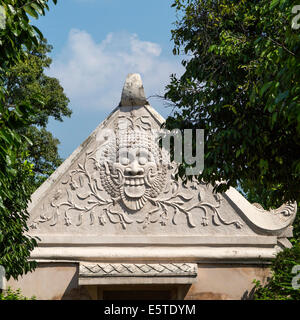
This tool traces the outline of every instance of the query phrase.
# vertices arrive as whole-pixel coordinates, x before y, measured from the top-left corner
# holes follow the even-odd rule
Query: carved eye
[[[129,157],[128,152],[120,152],[119,159],[121,164],[126,166],[127,165],[128,165],[130,161]]]
[[[123,165],[128,165],[129,163],[129,159],[124,157],[122,158],[120,158],[120,163]]]
[[[148,162],[149,156],[148,152],[142,150],[137,152],[138,161],[140,165],[144,165]]]
[[[149,160],[145,157],[139,157],[139,164],[141,165],[145,165],[148,161]]]

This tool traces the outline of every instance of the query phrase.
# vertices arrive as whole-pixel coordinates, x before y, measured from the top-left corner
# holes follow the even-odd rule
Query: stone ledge
[[[53,245],[54,247],[58,245],[66,246],[87,245],[119,245],[125,246],[130,245],[138,246],[145,245],[209,245],[220,245],[224,246],[229,245],[245,246],[258,245],[268,246],[277,244],[277,236],[260,236],[256,235],[252,236],[188,236],[174,236],[170,235],[162,236],[124,236],[120,237],[116,236],[103,236],[71,235],[37,235],[41,240],[40,247]]]
[[[79,285],[88,284],[92,285],[99,284],[113,284],[128,283],[132,284],[158,283],[193,283],[197,275],[198,268],[196,263],[158,263],[154,264],[148,263],[93,263],[95,264],[87,263],[80,263],[79,272]]]
[[[95,261],[118,261],[122,260],[137,261],[172,261],[199,262],[215,260],[221,261],[224,260],[239,261],[244,260],[249,262],[254,260],[259,261],[274,259],[278,251],[277,246],[260,247],[234,246],[224,247],[188,246],[183,246],[179,249],[178,246],[153,246],[131,247],[111,246],[107,245],[105,246],[91,247],[81,246],[65,247],[67,246],[49,247],[38,247],[33,250],[30,258],[35,259],[64,260]]]
[[[196,277],[182,277],[176,276],[178,277],[105,277],[107,278],[101,277],[97,277],[79,278],[78,282],[79,286],[86,285],[132,285],[145,284],[143,285],[150,284],[148,285],[157,284],[164,284],[168,285],[175,284],[183,284],[181,285],[196,283]]]

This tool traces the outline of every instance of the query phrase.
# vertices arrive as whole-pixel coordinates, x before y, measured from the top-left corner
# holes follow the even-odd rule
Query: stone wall
[[[143,296],[147,299],[153,291],[153,299],[157,298],[160,290],[162,294],[162,298],[168,296],[166,292],[169,291],[171,299],[186,300],[230,300],[251,299],[254,279],[259,280],[264,283],[269,275],[269,268],[265,266],[236,264],[198,264],[198,274],[195,282],[190,285],[181,284],[175,285],[161,284],[129,285],[79,286],[78,283],[79,272],[77,263],[63,262],[59,263],[55,262],[48,263],[39,263],[37,269],[33,272],[23,276],[17,281],[10,279],[6,284],[14,289],[20,288],[23,295],[30,297],[34,295],[39,300],[80,300],[101,299],[106,296],[116,297],[121,290],[132,291],[140,291]]]
[[[253,205],[233,187],[221,194],[216,194],[212,185],[194,178],[186,183],[176,179],[178,163],[170,161],[168,147],[160,149],[156,141],[159,135],[171,137],[170,133],[160,129],[165,120],[147,103],[140,75],[130,73],[125,82],[120,104],[34,193],[28,208],[30,216],[28,223],[30,237],[39,237],[40,243],[31,253],[31,259],[41,262],[36,271],[23,277],[17,282],[12,280],[7,284],[15,288],[20,287],[25,296],[36,295],[38,299],[105,299],[112,297],[150,298],[167,297],[174,299],[250,299],[255,279],[265,282],[269,272],[265,265],[283,249],[291,247],[288,238],[293,236],[292,226],[297,210],[297,203],[286,203],[277,209],[265,210],[258,204]]]
[[[185,299],[200,300],[231,300],[252,299],[252,290],[254,286],[253,281],[254,279],[259,280],[263,283],[265,283],[270,273],[269,268],[264,266],[235,264],[207,264],[203,265],[199,265],[197,280],[191,287],[186,295]]]

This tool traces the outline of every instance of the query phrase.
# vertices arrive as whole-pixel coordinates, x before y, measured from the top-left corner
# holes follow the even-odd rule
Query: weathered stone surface
[[[218,264],[224,263],[249,265],[250,275],[245,277],[245,268],[235,269],[233,265],[221,271],[220,286],[217,285],[218,275],[210,268],[198,272],[197,283],[193,285],[189,295],[198,299],[217,297],[221,299],[240,298],[243,292],[250,289],[254,275],[251,270],[257,270],[255,264],[268,263],[282,248],[290,246],[288,239],[292,234],[291,228],[297,209],[296,204],[285,204],[275,210],[266,211],[257,205],[252,205],[236,190],[232,188],[223,194],[214,194],[211,185],[192,180],[185,185],[179,180],[175,179],[177,164],[169,161],[166,153],[156,146],[153,140],[154,134],[160,127],[164,120],[146,101],[139,75],[130,75],[126,80],[120,105],[114,110],[33,195],[28,210],[30,214],[29,225],[29,234],[40,238],[39,246],[32,252],[31,258],[46,262],[53,261],[57,262],[70,261],[82,266],[90,264],[94,266],[115,265],[119,268],[126,264],[131,266],[144,265],[181,265],[195,263],[213,263],[218,270]],[[140,277],[117,275],[114,279],[120,284],[148,285],[162,283],[170,285],[183,285],[190,282],[180,275],[172,274],[158,280],[157,274],[150,273]],[[113,277],[94,275],[88,279],[77,272],[69,283],[80,283],[89,286],[91,295],[98,296],[90,287],[97,284],[110,285]],[[40,283],[45,275],[39,270],[35,282]],[[59,297],[55,290],[52,290],[54,296]],[[225,287],[230,281],[229,290]],[[233,289],[232,282],[237,284]],[[77,290],[75,285],[72,294]],[[237,280],[240,274],[241,280]]]
[[[254,279],[258,280],[263,284],[265,284],[270,274],[269,268],[255,265],[227,264],[200,264],[198,267],[198,275],[196,281],[189,289],[184,299],[191,300],[245,300],[253,298],[253,288],[256,286],[252,283]]]
[[[98,285],[95,285],[95,278],[91,277],[91,283],[87,285],[80,285],[81,279],[79,269],[79,264],[63,262],[39,263],[38,267],[35,272],[27,274],[20,278],[18,282],[12,279],[8,280],[8,285],[14,289],[20,288],[22,293],[28,297],[35,295],[38,300],[79,300],[102,299],[103,291],[108,290],[112,291],[117,290],[131,290],[136,291],[140,289],[152,291],[154,283],[155,285],[154,289],[158,292],[171,288],[172,279],[183,279],[182,283],[174,281],[172,285],[175,290],[173,299],[202,300],[230,300],[251,299],[254,285],[253,278],[260,281],[264,284],[270,275],[270,270],[266,267],[263,268],[257,265],[225,264],[198,264],[197,277],[191,278],[194,280],[189,282],[188,277],[125,277],[110,277],[112,278],[99,277]],[[155,300],[157,296],[155,294],[149,297]],[[89,280],[89,276],[83,279]],[[155,282],[156,278],[160,281]]]
[[[141,78],[139,74],[129,74],[126,79],[123,89],[121,99],[120,106],[142,106],[148,103],[146,99],[144,89]]]
[[[29,298],[33,296],[40,300],[49,300],[80,299],[80,290],[78,287],[78,265],[74,263],[57,262],[51,261],[52,262],[38,263],[37,269],[33,272],[28,273],[18,278],[18,281],[11,278],[6,285],[12,288],[16,289],[20,288],[23,295]],[[81,289],[81,299],[85,298]]]
[[[57,170],[34,194],[29,208],[30,216],[30,234],[39,236],[42,240],[39,247],[33,252],[32,257],[46,259],[72,259],[77,261],[81,259],[150,259],[164,257],[169,260],[176,259],[187,259],[191,261],[199,259],[269,259],[275,256],[279,249],[289,244],[286,238],[291,235],[290,228],[296,214],[296,204],[285,204],[276,210],[266,211],[256,205],[252,205],[238,192],[232,188],[224,194],[214,194],[210,185],[193,180],[185,184],[175,179],[177,164],[168,162],[167,154],[162,151],[153,140],[154,134],[160,127],[164,120],[152,107],[146,104],[142,83],[139,75],[131,73],[126,80],[123,91],[121,104]],[[107,248],[104,244],[114,243],[114,248]],[[138,244],[142,242],[146,246],[141,251]],[[182,248],[173,247],[177,243]],[[126,151],[125,158],[122,151]]]
[[[88,263],[80,263],[79,275],[82,277],[108,277],[121,276],[126,277],[130,276],[134,277],[143,276],[158,276],[156,277],[165,276],[174,276],[178,275],[183,276],[197,276],[197,265],[188,263],[159,263],[155,264],[147,263],[133,263],[129,264],[123,263],[98,263],[94,264]]]
[[[80,263],[79,272],[79,284],[83,285],[108,284],[144,284],[148,283],[153,284],[172,284],[176,283],[183,284],[189,284],[194,282],[197,275],[197,264],[193,263],[150,263],[124,263]]]

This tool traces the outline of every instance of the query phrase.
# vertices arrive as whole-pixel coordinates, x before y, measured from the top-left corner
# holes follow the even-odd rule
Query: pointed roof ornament
[[[292,224],[297,214],[297,204],[288,203],[269,211],[253,205],[235,189],[231,188],[222,194],[215,194],[212,186],[196,179],[186,182],[176,179],[177,164],[168,161],[157,144],[157,134],[165,120],[147,103],[140,75],[131,73],[126,79],[120,104],[63,163],[33,194],[27,209],[30,215],[28,222],[30,236],[39,237],[42,243],[30,253],[33,260],[54,261],[108,261],[119,264],[125,261],[152,261],[157,264],[167,261],[211,261],[220,262],[229,261],[251,265],[269,262],[281,249],[292,246],[287,238],[292,237]],[[91,279],[90,284],[101,284],[103,279],[109,285],[112,277],[100,276],[97,270],[94,278],[89,275],[80,275],[78,282]],[[122,162],[115,156],[120,155],[120,151],[128,153]],[[134,279],[136,273],[124,280]],[[123,132],[115,132],[123,127]],[[143,155],[138,156],[138,149]],[[174,276],[179,273],[175,269]]]
[[[119,105],[120,107],[125,106],[143,106],[150,103],[146,100],[143,84],[142,81],[140,74],[134,73],[132,73],[127,75],[123,89],[121,99],[121,101]]]

